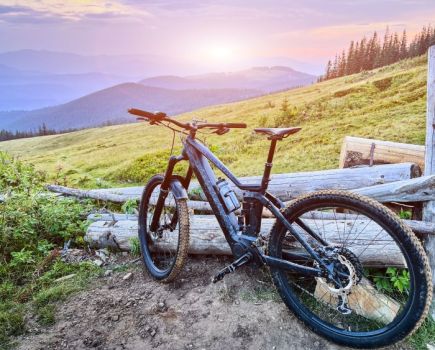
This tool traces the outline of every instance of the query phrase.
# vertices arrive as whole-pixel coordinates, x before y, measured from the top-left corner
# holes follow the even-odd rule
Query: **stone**
[[[125,275],[124,274],[123,280],[126,281],[132,278],[133,274],[133,273],[130,272],[128,273]]]
[[[100,267],[104,264],[103,261],[102,261],[98,259],[99,260],[94,260],[93,262],[96,266]]]
[[[96,256],[98,256],[98,258],[104,262],[106,262],[109,255],[108,251],[106,250],[108,249],[100,249],[95,252]]]
[[[108,277],[112,275],[113,271],[111,270],[106,270],[104,273],[104,277]]]

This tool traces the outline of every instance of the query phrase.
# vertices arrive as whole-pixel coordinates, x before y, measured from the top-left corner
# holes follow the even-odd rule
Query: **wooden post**
[[[435,174],[435,45],[429,48],[428,53],[428,63],[427,86],[427,108],[426,131],[426,139],[425,143],[426,147],[425,160],[425,165],[424,174],[427,175]],[[425,248],[430,260],[433,283],[435,283],[435,237],[431,235],[428,235],[425,240]],[[423,220],[431,222],[435,222],[435,201],[429,201],[424,204],[423,213]],[[435,321],[435,301],[432,301],[431,316]]]

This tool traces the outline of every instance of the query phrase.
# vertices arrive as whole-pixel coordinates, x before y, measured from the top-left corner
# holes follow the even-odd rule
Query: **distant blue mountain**
[[[256,67],[244,70],[231,72],[213,73],[183,77],[175,76],[159,76],[141,80],[140,83],[144,85],[178,90],[189,89],[223,89],[227,88],[240,89],[253,89],[269,93],[289,89],[294,87],[307,85],[312,83],[316,80],[316,76],[298,71],[288,67],[276,66],[271,67]]]
[[[127,81],[127,78],[99,73],[65,74],[53,74],[34,71],[29,71],[21,70],[3,65],[0,65],[0,110],[29,110],[61,104],[104,88]]]
[[[29,111],[0,112],[0,129],[6,129],[12,131],[24,131],[35,130],[44,123],[51,129],[62,130],[73,128],[83,128],[101,125],[108,122],[118,123],[134,122],[134,117],[128,114],[127,110],[133,107],[151,111],[160,110],[173,115],[207,106],[247,99],[261,95],[262,92],[254,90],[232,89],[173,90],[145,86],[137,83],[124,83],[88,95],[61,105]]]

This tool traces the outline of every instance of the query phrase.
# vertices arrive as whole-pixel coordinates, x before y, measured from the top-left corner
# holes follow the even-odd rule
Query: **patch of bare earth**
[[[211,284],[211,276],[231,260],[220,258],[191,258],[176,282],[169,284],[160,284],[142,273],[141,265],[136,264],[127,271],[118,272],[97,279],[90,289],[70,297],[67,301],[58,305],[55,324],[47,328],[41,328],[18,339],[20,349],[85,349],[89,348],[104,349],[168,349],[172,350],[201,349],[344,349],[317,336],[302,325],[287,309],[270,287],[267,273],[248,267],[226,277],[223,282]]]

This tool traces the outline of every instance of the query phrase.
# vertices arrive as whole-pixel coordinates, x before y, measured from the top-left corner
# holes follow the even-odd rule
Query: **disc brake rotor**
[[[336,309],[336,310],[345,315],[349,315],[352,311],[348,305],[348,295],[351,293],[352,287],[358,284],[362,277],[362,267],[359,261],[351,251],[342,247],[335,257],[336,260],[334,264],[338,267],[337,270],[341,270],[341,274],[345,273],[347,274],[346,279],[340,278],[340,282],[341,286],[337,286],[337,283],[333,283],[333,281],[329,281],[322,277],[316,277],[316,280],[323,289],[328,291],[332,297],[336,298],[338,303]]]

